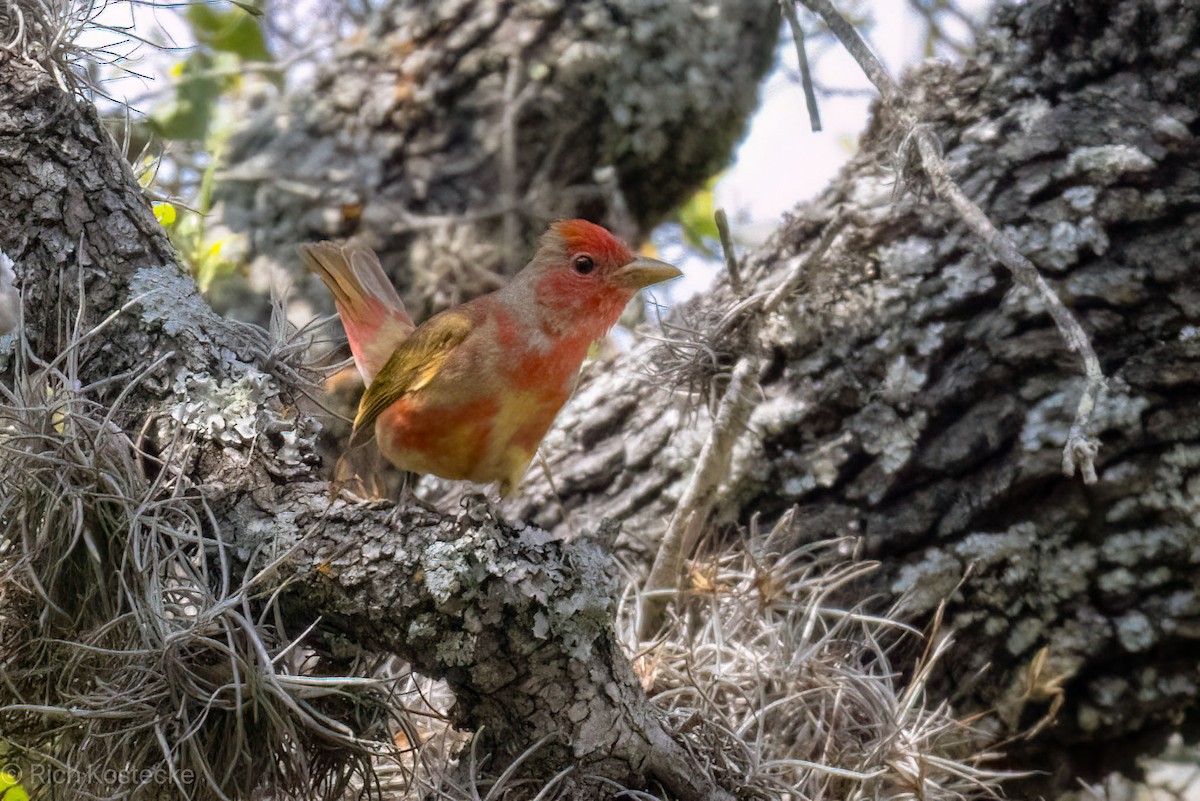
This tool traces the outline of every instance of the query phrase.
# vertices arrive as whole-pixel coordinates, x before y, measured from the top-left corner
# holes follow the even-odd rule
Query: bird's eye
[[[573,267],[577,273],[584,275],[591,273],[595,267],[594,259],[587,255],[580,255],[575,257],[573,263]]]

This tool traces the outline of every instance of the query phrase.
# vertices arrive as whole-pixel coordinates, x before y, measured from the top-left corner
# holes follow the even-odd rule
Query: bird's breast
[[[404,396],[381,414],[376,426],[377,439],[386,458],[401,469],[479,483],[506,482],[509,487],[518,483],[563,404],[569,398],[589,343],[564,339],[552,341],[546,347],[528,347],[529,341],[504,335],[504,327],[497,321],[486,326],[495,336],[482,336],[480,349],[465,348],[422,389]]]

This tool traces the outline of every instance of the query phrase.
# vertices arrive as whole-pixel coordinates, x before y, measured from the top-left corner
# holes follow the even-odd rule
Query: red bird
[[[505,287],[438,314],[415,327],[373,252],[366,248],[325,243],[302,245],[301,256],[332,292],[358,368],[367,385],[355,420],[352,447],[375,437],[384,456],[401,470],[481,483],[499,482],[501,495],[506,497],[519,483],[555,417],[572,392],[590,345],[607,334],[637,290],[682,275],[674,266],[636,254],[600,226],[579,219],[557,222],[543,235],[533,259]]]

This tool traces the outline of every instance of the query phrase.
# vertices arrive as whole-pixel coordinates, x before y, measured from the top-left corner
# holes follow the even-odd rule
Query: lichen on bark
[[[721,489],[709,531],[714,538],[754,520],[763,531],[795,505],[790,545],[845,534],[860,536],[886,567],[869,588],[893,599],[906,592],[912,619],[928,619],[943,598],[958,643],[944,667],[942,691],[984,711],[1020,695],[1033,657],[1047,646],[1067,700],[1054,727],[1042,731],[1038,753],[1085,759],[1094,745],[1133,742],[1132,735],[1175,725],[1195,706],[1200,535],[1190,500],[1195,480],[1185,458],[1200,435],[1194,397],[1200,379],[1194,261],[1197,238],[1200,21],[1191,6],[1115,0],[1083,6],[1051,2],[1002,5],[978,54],[960,66],[926,64],[905,79],[913,111],[941,137],[954,177],[1040,268],[1092,337],[1111,386],[1094,419],[1101,440],[1099,484],[1090,489],[1059,475],[1062,448],[1082,384],[1040,301],[1010,280],[945,206],[920,196],[893,196],[894,128],[888,115],[876,116],[858,154],[821,199],[797,208],[773,240],[742,267],[754,290],[770,290],[803,257],[838,208],[852,221],[804,287],[763,329],[762,399],[741,439],[733,473]],[[513,513],[567,531],[610,516],[626,524],[621,546],[645,555],[670,516],[710,421],[694,400],[664,394],[640,375],[672,359],[672,350],[646,343],[611,369],[589,374],[565,414],[546,454],[567,519],[562,521],[547,484],[537,476]],[[682,309],[683,320],[715,320],[737,300],[724,283]],[[1013,734],[1049,710],[1048,697],[1030,701],[994,725]],[[701,325],[697,339],[718,355],[709,378],[719,388],[735,357]],[[1162,542],[1172,547],[1130,550],[1130,542]]]

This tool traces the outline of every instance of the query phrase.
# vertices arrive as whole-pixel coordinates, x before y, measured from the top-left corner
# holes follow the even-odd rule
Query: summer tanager
[[[383,455],[399,469],[480,483],[499,482],[502,497],[516,488],[556,415],[571,394],[590,345],[610,330],[637,290],[682,275],[676,267],[634,253],[602,227],[579,219],[554,223],[542,237],[533,259],[503,288],[440,313],[415,327],[374,253],[365,247],[323,243],[301,245],[302,258],[331,290],[357,366],[367,386],[354,423],[352,448],[374,436]]]

